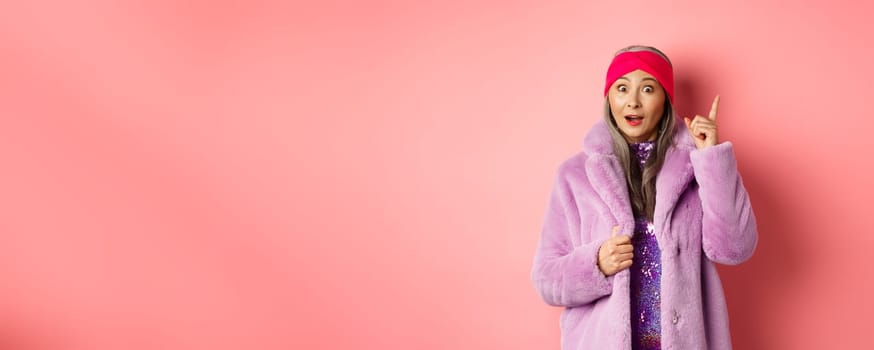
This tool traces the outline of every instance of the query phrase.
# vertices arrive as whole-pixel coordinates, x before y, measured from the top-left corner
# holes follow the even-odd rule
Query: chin
[[[636,139],[641,137],[643,135],[641,135],[637,133],[629,133],[624,131],[621,133],[627,137],[627,138]]]

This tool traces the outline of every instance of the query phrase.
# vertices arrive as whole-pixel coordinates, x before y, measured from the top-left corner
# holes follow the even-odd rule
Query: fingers
[[[630,245],[622,245],[624,246],[619,246],[607,247],[607,253],[609,256],[616,257],[624,256],[630,254],[633,254],[633,247]],[[631,256],[629,255],[628,257],[630,260]]]
[[[633,262],[633,247],[629,236],[620,234],[618,225],[613,227],[610,238],[603,243],[599,251],[598,267],[607,276],[612,275],[631,266]]]
[[[626,245],[615,246],[608,249],[608,253],[613,256],[624,256],[625,254],[629,254],[633,253],[633,246],[629,244],[624,244]]]
[[[620,271],[629,268],[632,264],[632,260],[627,260],[622,262],[617,265],[617,271]]]
[[[631,259],[633,254],[633,245],[631,244],[630,237],[625,235],[621,235],[619,236],[615,236],[610,239],[607,249],[607,253],[618,263],[627,260]],[[618,231],[618,227],[614,227],[614,233]]]
[[[699,115],[696,115],[690,123],[687,118],[685,118],[687,126],[692,136],[697,138],[703,140],[713,135],[717,128],[716,123],[712,120]]]
[[[621,263],[627,262],[625,261],[631,262],[633,257],[633,253],[624,253],[626,254],[621,254],[616,256],[618,262],[619,261]]]
[[[613,227],[610,239],[609,240],[613,245],[624,244],[630,242],[630,237],[626,235],[619,235],[619,232],[620,226],[617,225]]]
[[[718,112],[718,107],[720,99],[720,95],[716,95],[712,104],[711,110],[706,118],[700,115],[696,115],[692,118],[684,117],[684,121],[691,135],[695,138],[702,141],[706,140],[711,137],[715,137],[716,131],[716,119]]]
[[[616,236],[611,238],[610,240],[612,244],[618,245],[629,244],[630,242],[630,237],[625,235],[620,235],[622,236]]]
[[[688,126],[694,130],[696,127],[700,125],[713,126],[715,127],[716,125],[715,121],[712,120],[704,117],[700,115],[696,115],[691,121],[688,125]]]
[[[615,253],[618,254],[623,254],[628,253],[633,251],[633,245],[629,243],[625,244],[621,244],[616,246],[615,249]]]
[[[622,269],[629,267],[633,264],[633,253],[628,253],[626,254],[614,255],[610,257],[610,263],[615,270],[617,272]]]
[[[607,244],[606,250],[607,254],[611,255],[628,253],[633,251],[633,247],[630,243],[620,244],[614,244],[611,242]]]
[[[714,99],[711,110],[709,114],[709,119],[715,122],[716,120],[717,113],[718,109],[718,105],[720,97],[718,94]]]

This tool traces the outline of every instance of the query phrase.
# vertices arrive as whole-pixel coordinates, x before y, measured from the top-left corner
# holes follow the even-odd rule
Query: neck
[[[630,144],[634,143],[649,142],[655,141],[657,136],[654,132],[650,137],[646,138],[633,138],[629,137],[623,133],[623,137],[625,138],[626,142]]]

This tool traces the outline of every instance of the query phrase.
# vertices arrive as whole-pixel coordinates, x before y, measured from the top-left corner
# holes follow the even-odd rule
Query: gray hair
[[[635,155],[630,152],[628,143],[615,121],[612,115],[609,99],[605,97],[604,117],[613,141],[614,152],[623,168],[633,211],[635,215],[645,215],[651,221],[653,221],[656,195],[656,179],[665,159],[668,148],[673,146],[673,136],[676,126],[676,118],[670,99],[666,98],[662,117],[659,123],[654,153],[648,159],[641,172]],[[644,51],[650,51],[658,54],[671,64],[667,56],[662,52],[654,47],[638,45],[632,45],[619,50],[615,55],[625,52]]]

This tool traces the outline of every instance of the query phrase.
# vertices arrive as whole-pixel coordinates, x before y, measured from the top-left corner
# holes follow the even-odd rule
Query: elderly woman
[[[674,90],[672,65],[666,55],[651,46],[632,46],[619,50],[606,72],[604,119],[597,122],[585,136],[582,151],[562,163],[555,178],[533,264],[531,278],[536,290],[548,305],[564,307],[560,319],[562,349],[731,349],[731,342],[725,297],[714,263],[734,265],[750,259],[758,240],[755,216],[737,168],[732,143],[718,140],[717,115],[719,96],[715,98],[709,115],[679,120],[673,111]]]

